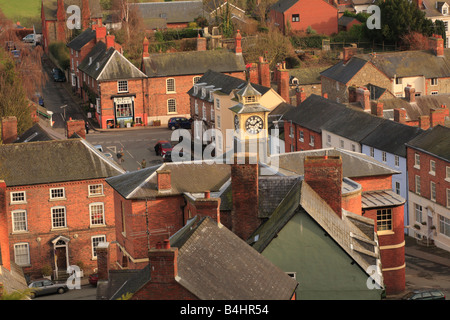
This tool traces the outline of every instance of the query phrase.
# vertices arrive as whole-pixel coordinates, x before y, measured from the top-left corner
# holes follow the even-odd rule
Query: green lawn
[[[0,8],[7,18],[16,20],[18,18],[33,18],[40,17],[41,0],[0,0]]]

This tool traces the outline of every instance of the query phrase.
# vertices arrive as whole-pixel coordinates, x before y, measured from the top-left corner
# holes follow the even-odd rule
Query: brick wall
[[[52,240],[61,235],[71,239],[68,244],[69,256],[69,264],[74,265],[81,260],[84,264],[86,274],[91,273],[96,266],[96,262],[93,258],[92,251],[91,237],[101,235],[106,236],[107,241],[115,241],[115,224],[113,194],[112,188],[101,179],[83,181],[19,187],[7,187],[7,222],[10,242],[11,260],[14,260],[14,244],[21,243],[28,243],[30,248],[30,266],[24,267],[24,272],[37,277],[42,276],[39,271],[45,264],[54,267],[54,260]],[[12,214],[13,210],[26,210],[28,230],[27,232],[13,232],[12,221]],[[60,206],[65,207],[67,228],[52,229],[51,208]],[[91,226],[89,205],[95,203],[103,203],[105,225]],[[26,203],[20,204],[11,204],[9,199],[11,191],[26,191]],[[60,188],[65,187],[65,200],[50,200],[50,188]],[[89,195],[89,185],[103,184],[103,195],[94,197]],[[115,261],[115,254],[110,258]]]
[[[361,184],[363,192],[369,191],[380,190],[391,190],[392,188],[392,176],[390,175],[382,175],[378,176],[356,177],[352,177],[351,179],[356,182],[360,184]]]
[[[18,139],[17,126],[17,118],[14,116],[9,116],[1,119],[1,125],[0,123],[1,133],[0,140],[5,144],[11,143]]]
[[[302,151],[318,149],[322,149],[322,139],[321,134],[303,127],[296,124],[292,124],[288,121],[284,121],[285,131],[285,148],[286,152],[291,152],[291,145],[295,146],[294,147],[294,151]],[[294,127],[293,132],[293,137],[290,136],[290,127],[292,126]],[[311,144],[311,137],[315,138],[314,139],[314,145]],[[303,141],[300,140],[301,132],[303,132]]]
[[[4,181],[0,179],[0,258],[0,265],[2,265],[9,270],[11,269],[10,264],[10,252],[8,234],[7,209],[6,211],[8,200],[8,195],[6,189],[6,185]]]

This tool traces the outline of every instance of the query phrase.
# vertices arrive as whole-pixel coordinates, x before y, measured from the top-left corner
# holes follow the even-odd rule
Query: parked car
[[[69,290],[68,289],[67,285],[64,283],[54,283],[53,281],[46,279],[40,279],[34,281],[30,283],[28,287],[32,290],[30,295],[32,299],[38,296],[57,293],[62,294]]]
[[[405,300],[445,300],[445,296],[444,293],[437,289],[424,289],[422,290],[415,290],[405,295],[402,299]]]
[[[171,151],[172,151],[173,148],[170,142],[166,140],[162,140],[158,141],[154,148],[156,153],[156,155],[164,155],[166,152]]]
[[[98,279],[98,275],[99,274],[95,273],[90,275],[88,280],[91,285],[96,286],[97,286]]]
[[[53,80],[56,82],[64,82],[66,81],[66,77],[64,72],[58,68],[54,68],[52,71],[53,76]]]
[[[27,43],[34,43],[35,40],[34,35],[35,34],[29,34],[23,38],[22,41],[26,42]]]
[[[191,127],[192,120],[184,117],[173,117],[169,119],[168,124],[168,128],[172,130],[179,129],[179,128],[186,129],[190,129]]]

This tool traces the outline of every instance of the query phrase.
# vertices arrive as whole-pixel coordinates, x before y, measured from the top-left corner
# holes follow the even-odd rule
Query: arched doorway
[[[53,245],[55,273],[55,277],[59,279],[59,273],[66,273],[69,263],[68,246],[70,239],[66,237],[62,236],[60,236],[52,240]]]

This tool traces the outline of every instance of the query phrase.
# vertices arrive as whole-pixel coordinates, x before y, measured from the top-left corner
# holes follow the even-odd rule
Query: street
[[[81,289],[76,289],[70,290],[66,292],[63,294],[53,294],[41,296],[39,296],[33,299],[34,300],[90,300],[96,300],[96,287],[95,287],[91,285],[83,285],[82,284]]]

